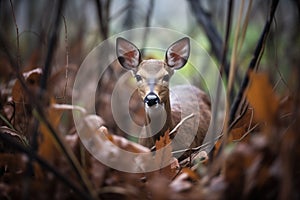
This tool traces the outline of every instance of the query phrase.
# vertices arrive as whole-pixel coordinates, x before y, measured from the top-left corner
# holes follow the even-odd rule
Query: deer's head
[[[124,68],[132,71],[137,83],[139,93],[142,98],[144,102],[146,107],[152,107],[159,104],[165,104],[169,99],[169,81],[175,70],[182,68],[186,63],[188,59],[190,51],[190,43],[189,38],[185,37],[177,41],[170,46],[167,50],[165,56],[165,60],[155,60],[157,59],[142,60],[141,54],[139,50],[135,45],[123,38],[117,38],[116,49],[119,62],[122,66]]]

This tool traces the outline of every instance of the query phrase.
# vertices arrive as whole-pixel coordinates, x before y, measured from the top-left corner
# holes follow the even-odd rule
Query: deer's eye
[[[142,77],[139,75],[135,75],[136,80],[137,82],[142,81]]]
[[[163,75],[163,81],[164,81],[168,82],[170,78],[170,76],[169,75],[165,75],[164,77]]]

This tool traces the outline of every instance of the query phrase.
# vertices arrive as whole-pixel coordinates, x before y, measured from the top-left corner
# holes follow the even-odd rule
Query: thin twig
[[[172,132],[171,130],[169,134],[170,138],[171,138],[174,133],[176,133],[176,132],[183,123],[187,120],[193,117],[194,117],[194,113],[191,114],[183,118],[172,130]],[[151,151],[155,151],[156,150],[156,146],[154,146],[150,148]],[[148,120],[147,123],[149,123]]]
[[[231,31],[232,16],[233,12],[232,11],[234,3],[234,1],[233,0],[229,0],[228,2],[228,6],[226,22],[226,30],[225,39],[222,52],[222,60],[220,68],[221,75],[224,68],[224,67],[226,60],[228,49],[229,38]],[[226,112],[225,121],[224,130],[223,128],[224,133],[223,142],[221,143],[226,144],[228,140],[228,125],[229,127],[228,118],[228,114],[230,99],[230,93],[227,93],[230,91],[227,91]],[[221,84],[222,80],[220,79],[218,79],[217,97],[219,97]],[[232,70],[234,69],[229,68],[229,72],[228,81],[231,82],[231,79],[234,78],[229,76],[232,75]],[[216,103],[217,107],[218,107],[219,103],[219,98],[217,98]],[[218,112],[218,109],[219,108],[215,108],[215,112]],[[215,130],[212,132],[216,132]],[[232,67],[232,65],[229,66]]]
[[[192,153],[196,152],[205,147],[209,145],[213,144],[224,136],[224,132],[220,134],[220,135],[213,139],[213,141],[209,142],[208,142],[197,147],[185,149],[174,151],[173,150],[172,154],[176,154],[183,153],[188,151],[192,151]],[[232,130],[232,129],[237,122],[246,114],[247,109],[246,109],[233,121],[228,128],[228,131]],[[251,127],[252,121],[254,116],[252,111],[251,115],[250,122],[248,129],[248,131],[244,134],[250,134],[247,132],[254,130],[253,126],[251,129]],[[257,126],[258,125],[255,125],[255,129]],[[241,139],[244,137],[242,136],[240,139]]]
[[[287,82],[284,78],[280,70],[276,64],[276,67],[275,67],[278,73],[280,78],[273,88],[273,90],[274,92],[280,82],[284,82],[283,83],[285,87],[288,91],[288,93],[292,93],[289,91],[291,91],[289,87],[288,88],[288,83]],[[277,54],[275,57],[277,58]]]
[[[185,152],[190,151],[193,153],[198,151],[203,148],[215,143],[217,141],[224,135],[222,134],[221,134],[215,138],[214,137],[214,141],[212,142],[208,142],[199,146],[192,148],[183,149],[174,151],[172,151],[173,156],[175,154],[181,154]]]
[[[86,109],[80,106],[65,104],[51,104],[51,108],[52,108],[60,110],[66,110],[79,111],[80,113],[80,114],[84,115],[88,114],[87,113]]]
[[[201,149],[215,143],[217,141],[224,136],[224,133],[223,133],[218,136],[219,137],[214,138],[214,142],[208,142],[197,147],[192,148],[184,149],[173,151],[172,152],[173,156],[175,154],[181,154],[185,152],[190,151],[193,153],[200,151]],[[248,129],[249,130],[238,139],[236,140],[232,140],[235,142],[240,141],[246,137],[246,135],[247,135],[257,128],[260,124],[258,123],[259,124],[255,124],[252,128]]]
[[[252,108],[250,108],[252,112],[251,113],[250,122],[249,123],[248,130],[250,130],[253,120],[254,116],[254,109]]]
[[[229,126],[228,129],[228,131],[232,130],[233,127],[238,123],[241,118],[242,120],[242,117],[246,114],[247,108],[246,106],[245,108],[234,120]]]
[[[230,95],[232,90],[233,85],[236,71],[236,66],[237,60],[238,48],[240,36],[240,29],[241,21],[244,9],[244,0],[241,0],[240,8],[238,17],[237,24],[235,28],[234,39],[233,46],[230,63],[230,69],[228,82],[227,91],[227,95]],[[230,105],[230,102],[228,102],[232,99],[228,98],[229,101],[226,102]]]
[[[241,141],[247,136],[261,124],[258,123],[256,124],[250,129],[239,138],[240,139],[233,140],[233,142],[240,142]]]
[[[279,84],[281,81],[281,77],[279,77],[279,78],[274,85],[272,89],[274,92],[276,90],[279,85]]]
[[[67,25],[66,21],[65,16],[62,15],[63,20],[64,24],[65,34],[65,43],[66,59],[66,64],[65,75],[65,79],[66,79],[63,92],[62,97],[57,97],[58,99],[62,98],[65,102],[63,103],[66,103],[66,93],[68,85],[69,75],[68,77],[69,65],[69,53],[68,38],[68,34]]]
[[[249,3],[247,9],[246,15],[242,28],[242,34],[240,38],[241,38],[241,42],[239,43],[238,52],[240,53],[243,46],[246,34],[247,30],[246,32],[247,29],[250,17],[250,16],[252,5],[253,0],[249,0]]]
[[[172,130],[169,134],[170,138],[172,135],[173,134],[174,134],[185,121],[195,116],[194,113],[191,114],[183,118]]]
[[[227,79],[229,76],[230,66],[229,66],[227,74],[225,68],[228,49],[229,38],[231,30],[232,16],[232,14],[233,2],[234,4],[233,0],[229,0],[228,3],[228,8],[226,22],[226,28],[225,37],[222,50],[221,59],[221,63],[220,70],[221,74],[225,71]]]
[[[16,19],[15,14],[14,7],[12,1],[13,0],[10,0],[10,4],[11,6],[13,19],[16,31],[17,47],[17,61],[19,68],[21,65],[21,57],[20,53],[19,38],[19,30]]]
[[[154,0],[150,0],[149,3],[149,4],[146,17],[145,23],[145,27],[150,27],[151,23],[150,24],[153,13],[154,7]],[[146,47],[144,46],[146,45],[149,33],[149,30],[147,29],[145,29],[143,36],[142,47]],[[145,48],[141,49],[141,53],[143,54],[144,53],[144,49]]]

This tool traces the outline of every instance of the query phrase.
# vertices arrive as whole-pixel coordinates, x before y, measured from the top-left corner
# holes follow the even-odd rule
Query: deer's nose
[[[160,103],[159,97],[153,92],[150,92],[144,99],[144,103],[148,105],[150,107],[152,106]]]

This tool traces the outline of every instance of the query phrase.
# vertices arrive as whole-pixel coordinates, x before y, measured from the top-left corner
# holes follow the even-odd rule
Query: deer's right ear
[[[133,44],[127,40],[123,38],[119,37],[116,41],[116,51],[119,63],[120,63],[123,68],[130,70],[134,70],[137,68],[141,61],[141,54],[138,48]]]

